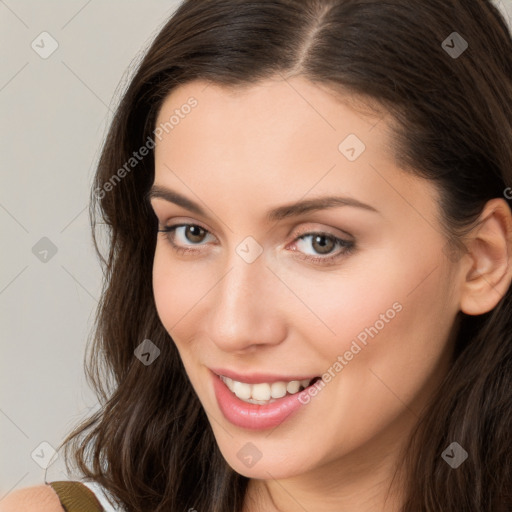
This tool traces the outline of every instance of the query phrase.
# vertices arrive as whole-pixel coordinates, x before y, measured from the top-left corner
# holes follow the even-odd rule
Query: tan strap
[[[54,490],[58,496],[62,506],[65,512],[105,512],[102,506],[93,492],[86,486],[82,483],[77,481],[56,481],[48,483]]]

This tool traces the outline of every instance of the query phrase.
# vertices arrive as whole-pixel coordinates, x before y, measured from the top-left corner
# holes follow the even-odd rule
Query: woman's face
[[[353,474],[395,454],[433,389],[447,370],[451,355],[454,321],[459,308],[456,263],[445,255],[435,186],[398,168],[390,148],[389,119],[363,116],[322,88],[301,78],[263,82],[245,89],[232,90],[195,81],[172,91],[159,113],[155,154],[155,183],[151,201],[161,229],[180,225],[174,231],[158,233],[153,275],[154,292],[159,317],[176,344],[193,387],[203,405],[223,456],[238,473],[258,479],[285,478],[314,471],[339,478],[344,467]],[[297,394],[302,379],[307,388]],[[323,379],[308,387],[313,377]]]

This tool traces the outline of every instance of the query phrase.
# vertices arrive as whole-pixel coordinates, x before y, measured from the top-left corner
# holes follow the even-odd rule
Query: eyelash
[[[329,233],[323,232],[313,232],[304,233],[296,237],[294,241],[300,240],[314,236],[322,236],[332,239],[337,246],[341,246],[343,250],[331,256],[321,257],[314,257],[305,255],[297,257],[300,259],[306,260],[317,264],[324,265],[333,264],[337,260],[351,253],[355,248],[355,243],[350,241],[339,238]],[[200,225],[189,223],[182,223],[169,226],[165,226],[163,229],[159,229],[158,232],[164,233],[166,239],[170,244],[174,251],[181,255],[185,254],[196,253],[196,249],[185,248],[178,245],[173,242],[170,235],[174,233],[178,227],[197,227],[204,231],[207,234],[212,234]],[[293,250],[299,254],[304,254],[297,251]]]

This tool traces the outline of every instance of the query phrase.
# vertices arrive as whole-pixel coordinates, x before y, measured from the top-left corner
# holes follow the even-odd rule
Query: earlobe
[[[469,315],[478,315],[486,313],[494,308],[505,294],[511,285],[512,277],[512,212],[504,199],[496,198],[487,202],[473,231],[468,235],[466,244],[467,250],[467,257],[463,260],[468,262],[468,267],[463,276],[462,290],[460,302],[460,310]]]

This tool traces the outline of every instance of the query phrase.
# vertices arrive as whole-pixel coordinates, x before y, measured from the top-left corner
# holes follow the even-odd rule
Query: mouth
[[[257,430],[274,428],[286,421],[291,421],[292,417],[310,401],[310,396],[304,396],[308,391],[321,377],[278,376],[269,374],[249,374],[244,375],[226,370],[211,370],[213,388],[220,411],[229,422],[241,428]]]
[[[320,380],[320,377],[307,378],[298,380],[252,383],[243,382],[223,375],[217,375],[225,384],[230,391],[239,399],[244,402],[252,404],[263,405],[274,403],[276,400],[299,393]]]

